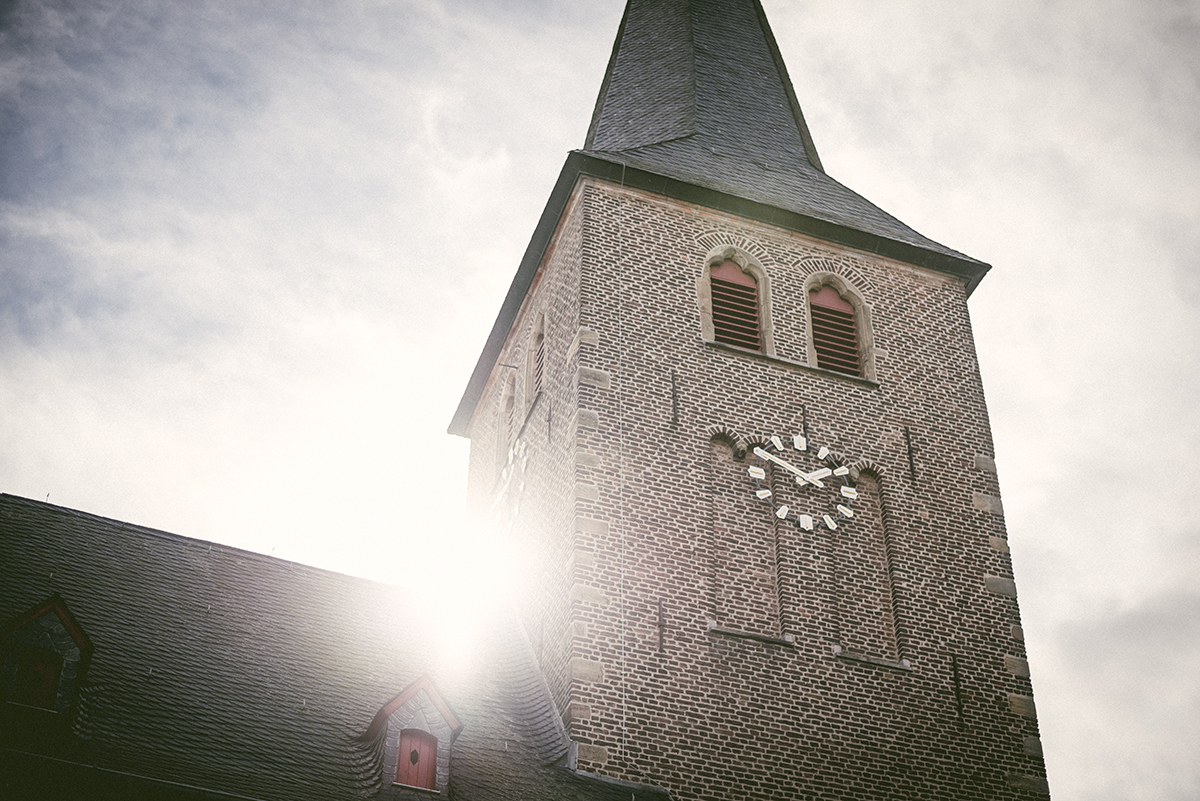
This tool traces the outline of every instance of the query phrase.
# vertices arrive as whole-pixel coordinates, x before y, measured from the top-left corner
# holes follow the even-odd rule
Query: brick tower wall
[[[585,178],[580,183],[499,361],[523,372],[537,315],[546,313],[547,378],[517,437],[523,483],[497,479],[497,431],[508,367],[497,367],[472,422],[471,495],[489,503],[507,485],[498,508],[516,510],[510,536],[533,570],[518,604],[577,753],[579,770],[668,787],[677,798],[1044,798],[1046,788],[987,418],[962,281],[956,278],[685,203]],[[806,531],[775,516],[746,472],[754,444],[803,431],[850,464],[860,497],[836,531]],[[755,262],[766,276],[773,356],[757,355],[704,341],[701,293],[705,262],[724,249]],[[872,381],[833,374],[809,365],[807,287],[828,273],[861,295]],[[764,481],[784,503],[825,503],[778,469]]]

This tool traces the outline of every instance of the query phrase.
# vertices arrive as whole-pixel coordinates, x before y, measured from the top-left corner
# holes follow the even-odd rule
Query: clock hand
[[[801,470],[788,462],[766,451],[760,447],[754,447],[753,452],[760,457],[776,463],[796,475],[802,477],[805,475]]]
[[[766,451],[760,447],[755,447],[753,451],[755,455],[773,462],[783,467],[797,476],[798,480],[810,483],[819,488],[823,488],[824,484],[819,480],[829,476],[834,472],[829,468],[823,467],[810,473],[806,473],[788,462]]]
[[[819,479],[829,475],[831,471],[826,468],[821,468],[806,475],[802,473],[797,477],[797,483],[807,482],[819,488],[824,488],[824,484]]]

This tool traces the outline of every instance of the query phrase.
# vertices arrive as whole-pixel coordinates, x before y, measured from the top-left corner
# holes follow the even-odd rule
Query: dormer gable
[[[384,799],[401,799],[417,797],[420,791],[442,793],[448,788],[451,747],[464,726],[445,702],[429,677],[422,676],[389,701],[378,711],[364,735],[360,739],[371,746],[375,756],[376,770],[380,772],[380,790],[377,797]]]
[[[89,639],[68,608],[64,599],[56,593],[8,623],[0,633],[0,702],[65,714],[71,711],[91,657],[93,648]]]

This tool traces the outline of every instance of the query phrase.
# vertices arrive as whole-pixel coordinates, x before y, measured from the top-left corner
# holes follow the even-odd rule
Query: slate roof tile
[[[975,261],[922,235],[825,174],[766,19],[757,0],[630,0],[600,93],[583,152],[679,180],[940,253]]]
[[[453,748],[450,798],[463,801],[479,799],[629,798],[630,791],[576,774],[561,766],[568,744],[529,646],[514,619],[504,620],[484,636],[476,670],[446,671],[431,627],[423,624],[412,596],[398,588],[0,493],[0,622],[11,620],[58,591],[95,647],[68,746],[42,753],[68,762],[31,770],[44,779],[76,773],[116,782],[139,776],[165,787],[188,786],[179,797],[218,797],[221,793],[267,801],[369,797],[383,784],[378,755],[360,741],[381,706],[422,675],[429,675],[466,727]],[[28,745],[12,730],[0,732],[0,781],[15,781],[5,771]]]

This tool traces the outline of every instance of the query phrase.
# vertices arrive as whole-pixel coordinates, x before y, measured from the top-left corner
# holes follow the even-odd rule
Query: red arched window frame
[[[833,287],[826,285],[810,293],[809,300],[813,342],[817,356],[817,366],[856,376],[862,376],[859,353],[859,341],[854,307],[842,297]]]
[[[754,277],[744,272],[737,263],[730,259],[710,269],[711,308],[715,341],[761,352],[762,346],[758,284]]]
[[[401,731],[397,762],[396,783],[426,789],[436,789],[437,747],[437,739],[430,733],[415,729],[405,729]]]

